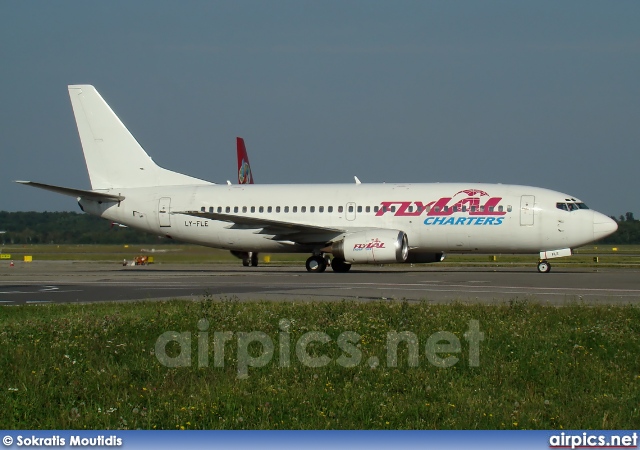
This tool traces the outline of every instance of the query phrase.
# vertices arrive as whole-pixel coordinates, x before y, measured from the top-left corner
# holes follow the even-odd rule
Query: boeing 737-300
[[[250,184],[220,185],[167,170],[155,164],[95,89],[89,85],[70,85],[68,89],[91,182],[91,191],[26,181],[21,183],[75,197],[83,211],[134,228],[186,242],[237,252],[309,253],[305,268],[311,272],[323,272],[327,267],[325,255],[332,254],[332,271],[346,273],[354,264],[427,263],[442,261],[446,252],[498,254],[539,254],[538,272],[550,272],[549,259],[571,255],[573,249],[609,235],[617,229],[617,224],[607,216],[592,210],[574,196],[542,188],[513,185],[470,183],[425,183],[262,185]]]

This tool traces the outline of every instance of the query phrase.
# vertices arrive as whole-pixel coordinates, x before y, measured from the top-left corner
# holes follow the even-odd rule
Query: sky
[[[67,91],[67,84],[93,84],[155,162],[162,167],[218,183],[236,180],[235,136],[245,139],[256,183],[352,183],[354,175],[364,182],[479,182],[532,185],[557,190],[581,199],[593,209],[615,216],[631,211],[640,216],[638,172],[640,158],[640,1],[349,1],[136,1],[0,2],[0,211],[79,211],[75,199],[12,183],[22,179],[88,190],[90,185]]]

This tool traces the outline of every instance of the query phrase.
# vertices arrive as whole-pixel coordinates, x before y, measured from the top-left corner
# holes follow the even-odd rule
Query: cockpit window
[[[579,202],[560,202],[556,203],[556,208],[561,210],[568,211],[573,211],[581,209],[589,209],[586,204]]]

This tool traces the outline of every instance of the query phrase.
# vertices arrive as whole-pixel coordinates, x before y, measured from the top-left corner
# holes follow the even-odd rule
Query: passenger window
[[[217,209],[218,214],[219,213],[222,213],[222,208],[220,205]]]
[[[202,208],[201,206],[201,212],[205,212],[206,210],[207,209],[203,206]]]
[[[316,207],[312,206],[310,208],[310,213],[314,213],[315,212],[315,208]]]
[[[264,208],[265,207],[261,206],[259,208],[259,213],[263,213],[264,212]]]
[[[357,212],[360,213],[362,213],[362,206],[358,206],[357,208]]]
[[[509,205],[508,204],[507,209],[508,212],[512,212],[512,207],[513,206]]]
[[[344,209],[342,205],[341,204],[338,208],[338,212],[341,213],[345,210]]]
[[[452,208],[452,212],[456,212],[458,211],[458,207],[457,206],[453,206]]]
[[[471,212],[476,212],[476,206],[471,206]]]
[[[251,209],[251,213],[255,213],[256,208],[254,207],[256,206],[252,206]]]
[[[499,212],[503,212],[503,206],[499,206],[498,209]]]
[[[413,207],[412,205],[408,207],[408,212],[411,213],[413,212]]]
[[[348,210],[350,213],[354,212],[354,208],[351,204],[348,208]]]
[[[226,213],[230,213],[230,211],[231,211],[229,206],[228,205],[225,209]]]
[[[281,208],[280,206],[276,206],[275,211],[276,213],[280,213]]]
[[[462,207],[462,212],[466,212],[467,211],[467,207],[468,206],[464,205]]]
[[[492,206],[489,207],[489,212],[494,212],[494,207]]]
[[[324,206],[319,206],[319,213],[323,213],[324,211]]]
[[[440,211],[440,207],[437,206],[434,208],[435,212],[439,212]]]
[[[247,207],[245,206],[243,206],[242,211],[244,213],[248,212],[247,211]]]
[[[379,210],[379,206],[374,206],[373,210],[376,214]]]
[[[328,213],[332,213],[333,211],[333,206],[328,206],[327,211]]]
[[[209,210],[210,213],[213,213],[214,211],[214,207],[210,207]]]
[[[306,206],[302,206],[301,208],[301,212],[304,213],[306,212]]]
[[[292,208],[292,212],[295,213],[297,212],[297,206],[295,206]]]
[[[238,213],[239,209],[238,205],[237,207],[236,205],[234,208],[234,213]]]
[[[396,211],[396,206],[391,206],[390,210],[395,213]]]
[[[284,208],[284,212],[287,213],[289,212],[289,206],[285,206]]]
[[[267,208],[267,212],[270,213],[272,213],[272,206],[268,206]]]
[[[366,206],[365,211],[366,213],[370,213],[371,209],[370,206]]]

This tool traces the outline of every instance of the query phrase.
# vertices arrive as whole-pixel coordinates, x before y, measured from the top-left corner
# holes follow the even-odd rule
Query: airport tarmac
[[[640,269],[593,268],[575,269],[554,268],[550,274],[539,274],[534,267],[452,267],[425,265],[411,267],[395,266],[355,266],[350,273],[333,273],[330,269],[320,274],[310,274],[297,265],[243,267],[239,264],[213,264],[205,265],[171,264],[125,267],[112,263],[57,261],[36,261],[31,263],[18,262],[11,268],[8,263],[0,265],[0,305],[13,305],[35,303],[62,303],[169,299],[174,298],[200,299],[207,295],[217,299],[285,301],[393,300],[426,301],[437,303],[463,302],[480,303],[502,303],[517,299],[560,305],[576,302],[618,304],[640,303]]]

